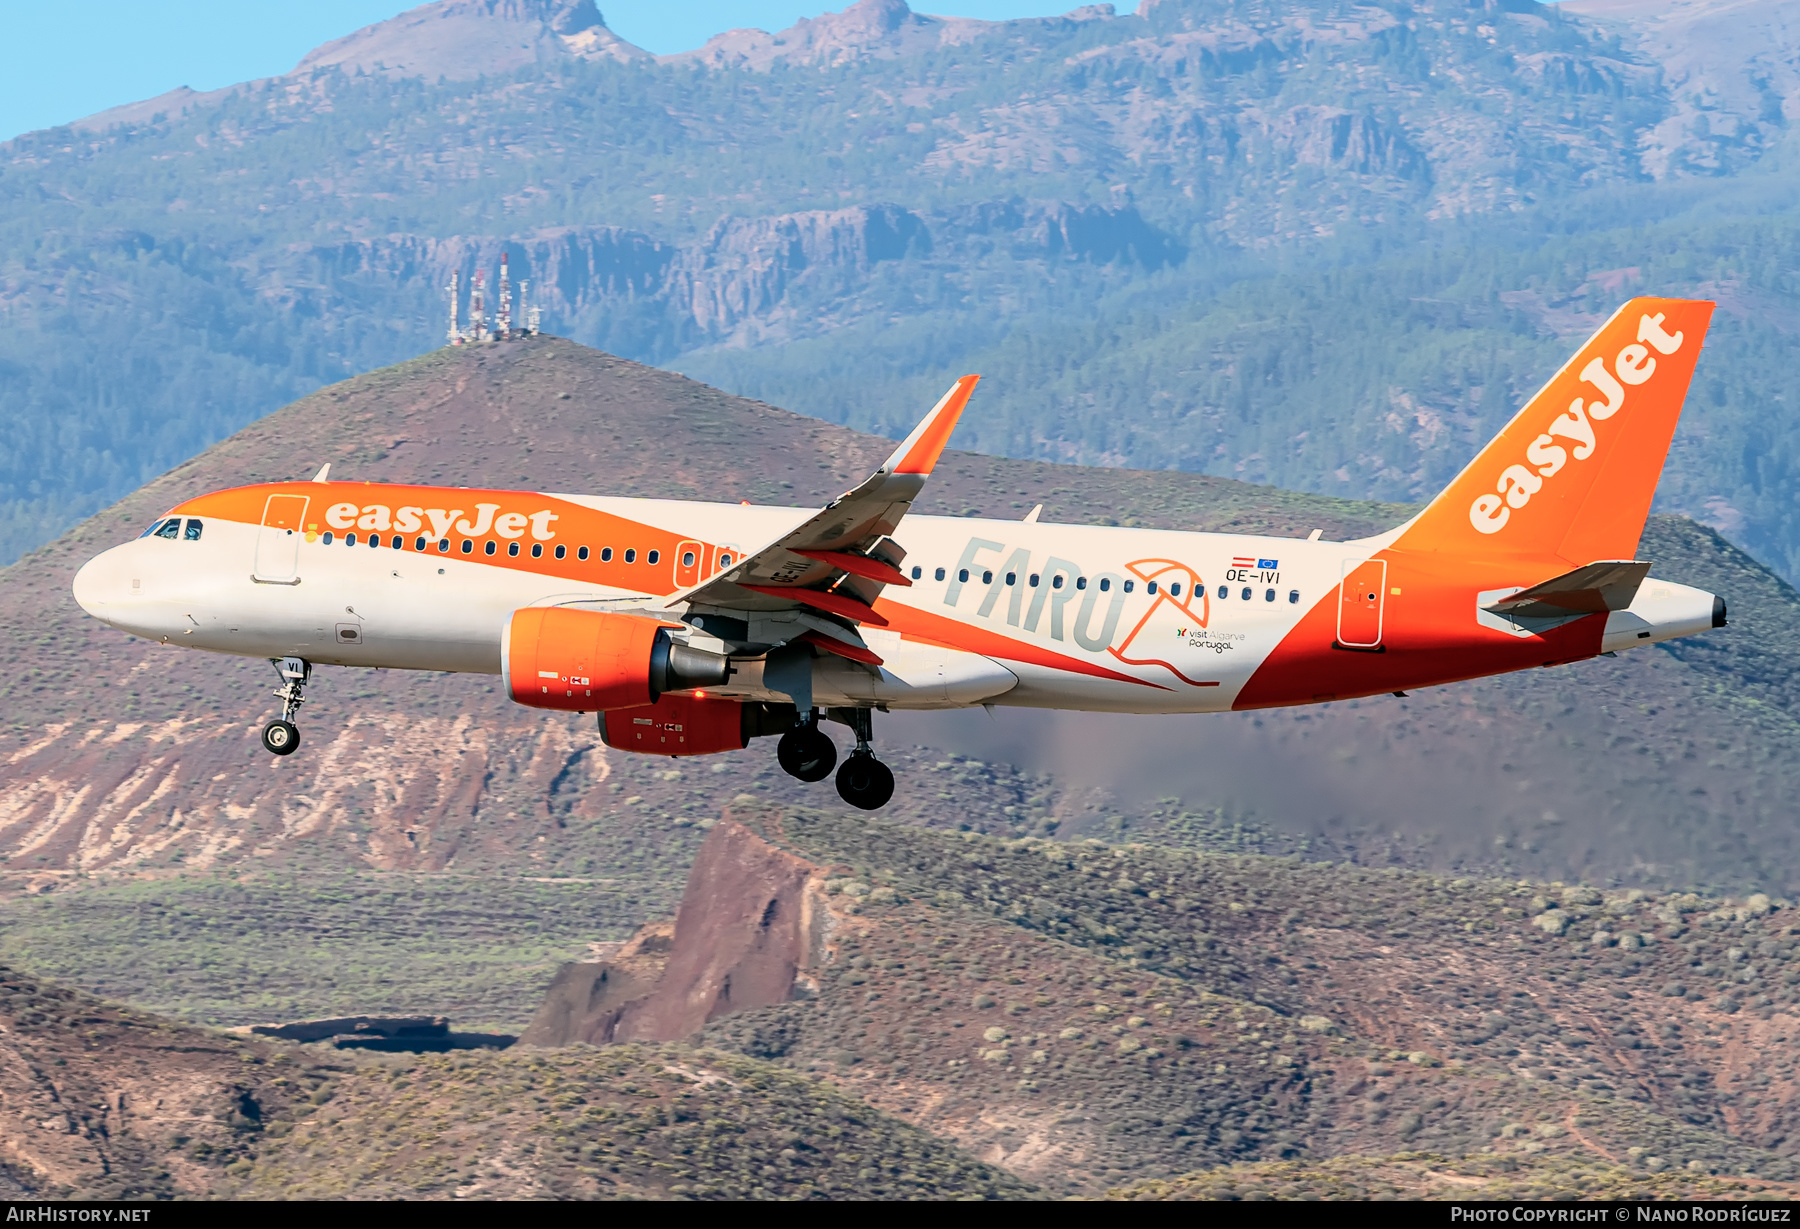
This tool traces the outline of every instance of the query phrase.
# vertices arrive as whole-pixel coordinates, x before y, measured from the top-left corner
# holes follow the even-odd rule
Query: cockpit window
[[[174,541],[180,536],[181,524],[181,518],[171,517],[163,523],[162,527],[157,531],[156,536]]]
[[[200,541],[203,529],[203,521],[190,517],[186,522],[184,537],[187,541]]]
[[[142,533],[139,537],[146,537],[154,535],[163,526],[163,521],[159,519],[155,522]]]

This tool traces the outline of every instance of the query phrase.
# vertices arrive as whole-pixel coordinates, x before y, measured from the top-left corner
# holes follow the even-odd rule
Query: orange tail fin
[[[1448,552],[1464,557],[1522,556],[1580,566],[1596,560],[1633,559],[1714,307],[1710,301],[1635,297],[1618,310],[1451,484],[1399,535],[1394,548]]]

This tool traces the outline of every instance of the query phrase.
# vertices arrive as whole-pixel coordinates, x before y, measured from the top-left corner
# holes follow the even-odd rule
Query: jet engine
[[[609,710],[599,718],[601,736],[606,745],[619,750],[674,757],[703,755],[744,748],[753,737],[785,733],[795,722],[795,706],[697,697],[686,693],[670,693],[649,706]]]
[[[562,607],[530,607],[513,612],[502,635],[502,676],[511,698],[522,705],[567,711],[596,712],[653,705],[666,692],[721,686],[732,672],[727,657],[694,649],[671,638],[668,628],[648,618]]]

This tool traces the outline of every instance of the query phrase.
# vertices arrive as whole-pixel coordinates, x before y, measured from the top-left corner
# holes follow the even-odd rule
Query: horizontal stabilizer
[[[1622,610],[1631,605],[1652,564],[1646,561],[1600,561],[1588,564],[1483,607],[1488,612],[1510,618],[1557,618]]]

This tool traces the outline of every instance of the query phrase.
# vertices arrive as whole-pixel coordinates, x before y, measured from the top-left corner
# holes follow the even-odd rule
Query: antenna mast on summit
[[[522,279],[519,288],[519,313],[521,321],[521,336],[532,336],[534,331],[531,325],[532,312],[529,306],[529,279]]]
[[[478,269],[474,272],[471,293],[471,339],[478,342],[488,340],[488,331],[486,325],[484,296],[485,270]]]
[[[498,311],[496,334],[499,339],[508,339],[512,336],[511,321],[511,307],[512,303],[510,279],[507,253],[503,251],[501,256]]]
[[[448,344],[455,346],[463,344],[464,338],[460,327],[459,312],[459,300],[460,270],[453,270],[448,288],[449,300],[449,315]]]

